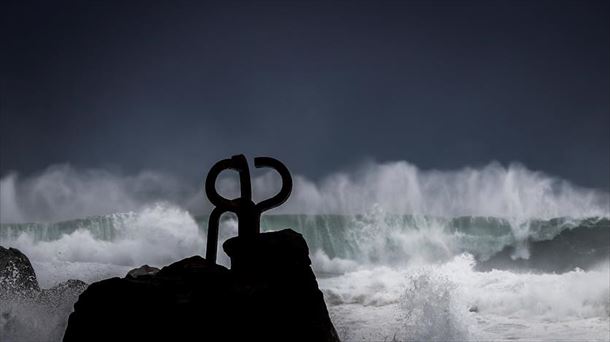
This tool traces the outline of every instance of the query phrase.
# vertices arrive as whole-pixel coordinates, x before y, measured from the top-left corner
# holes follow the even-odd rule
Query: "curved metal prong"
[[[249,170],[245,156],[241,155],[236,155],[229,159],[222,160],[213,165],[206,178],[205,187],[206,194],[212,204],[227,211],[237,212],[239,206],[239,202],[244,199],[251,199],[251,191]],[[240,198],[232,199],[227,199],[218,194],[216,190],[216,181],[220,173],[228,169],[239,171],[241,193]]]
[[[284,203],[289,197],[291,193],[293,184],[290,173],[287,167],[277,159],[266,157],[258,157],[254,159],[256,168],[267,167],[274,169],[280,174],[282,181],[282,186],[278,194],[268,199],[256,204],[256,208],[260,213],[276,207]]]

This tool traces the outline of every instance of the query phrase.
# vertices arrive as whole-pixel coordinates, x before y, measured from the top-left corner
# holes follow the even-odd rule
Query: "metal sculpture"
[[[251,238],[260,233],[260,217],[263,212],[283,204],[288,198],[292,190],[292,179],[289,171],[284,164],[274,158],[266,157],[256,157],[253,162],[256,168],[268,167],[274,169],[280,174],[282,181],[282,187],[278,194],[270,198],[255,204],[252,200],[252,192],[248,164],[245,156],[240,154],[217,162],[210,170],[207,176],[205,184],[206,195],[215,207],[209,218],[206,254],[206,259],[212,263],[216,263],[219,225],[219,220],[221,215],[226,212],[232,212],[236,214],[238,219],[238,237]],[[215,186],[218,175],[225,170],[236,170],[239,174],[241,193],[240,198],[227,199],[219,195]]]

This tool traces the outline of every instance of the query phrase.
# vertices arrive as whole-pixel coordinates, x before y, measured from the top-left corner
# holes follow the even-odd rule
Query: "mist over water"
[[[101,169],[76,169],[66,164],[51,166],[37,174],[23,178],[16,173],[5,175],[0,180],[0,222],[5,223],[32,222],[53,222],[137,210],[148,204],[158,201],[169,201],[182,204],[189,199],[185,193],[193,191],[185,188],[185,184],[168,175],[152,171],[143,171],[135,175],[124,175],[120,173]]]
[[[350,173],[334,173],[316,183],[298,174],[294,175],[294,190],[286,204],[271,213],[304,214],[364,214],[377,206],[387,213],[446,217],[469,216],[489,216],[521,220],[533,218],[547,219],[557,217],[595,217],[608,216],[610,212],[610,195],[604,191],[582,188],[540,172],[530,170],[519,164],[512,164],[507,167],[495,162],[480,168],[466,168],[448,171],[421,170],[406,161],[378,164],[367,164]],[[133,175],[123,175],[104,170],[94,169],[78,170],[66,165],[55,165],[34,176],[23,178],[14,173],[4,176],[0,181],[0,221],[6,223],[56,221],[131,211],[158,201],[168,201],[196,214],[209,213],[210,207],[204,197],[202,184],[187,184],[165,174],[149,171]],[[270,172],[252,179],[253,195],[256,201],[272,196],[280,187],[278,176]],[[234,197],[238,196],[239,185],[235,174],[218,180],[219,193]]]
[[[317,183],[296,174],[293,193],[288,203],[264,216],[260,227],[266,231],[290,227],[303,234],[309,245],[312,263],[336,327],[344,340],[450,340],[536,338],[546,339],[571,338],[608,340],[610,262],[598,239],[610,233],[610,195],[603,191],[582,188],[517,164],[505,167],[495,162],[483,167],[448,171],[422,170],[406,162],[365,165],[353,172],[332,174]],[[91,282],[114,276],[124,276],[128,270],[146,264],[160,267],[186,257],[205,252],[208,207],[201,186],[188,186],[171,177],[151,171],[127,176],[103,170],[78,170],[66,165],[51,167],[36,176],[21,178],[16,173],[1,178],[0,245],[19,248],[31,259],[42,287],[50,287],[71,278]],[[501,254],[505,248],[512,248],[508,261],[547,257],[557,262],[557,269],[547,273],[528,268],[519,272],[501,269],[481,273],[475,266]],[[280,187],[278,175],[265,173],[252,179],[255,202],[273,195]],[[559,269],[561,251],[551,243],[587,256],[588,268]],[[230,173],[218,181],[219,192],[229,197],[238,196],[239,183]],[[235,217],[224,215],[220,231],[221,242],[237,234]],[[228,266],[229,260],[220,247],[217,261]],[[27,321],[27,309],[11,313]],[[44,336],[43,329],[30,336]]]

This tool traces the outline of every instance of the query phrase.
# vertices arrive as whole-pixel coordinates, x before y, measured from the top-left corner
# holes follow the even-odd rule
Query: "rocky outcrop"
[[[231,271],[234,277],[239,300],[237,314],[240,329],[247,331],[258,340],[293,341],[339,341],[338,337],[330,320],[324,299],[312,270],[308,247],[302,235],[289,229],[276,232],[260,234],[255,239],[233,238],[225,242],[224,249],[231,259]]]
[[[28,258],[21,252],[17,249],[13,248],[5,248],[0,245],[0,299],[20,297],[26,298],[36,295],[40,289],[35,272]]]
[[[128,278],[134,278],[132,279],[138,278],[151,277],[155,275],[159,270],[158,268],[149,266],[150,265],[143,265],[143,266],[133,269],[128,272],[126,276]]]
[[[151,275],[109,279],[92,284],[81,295],[69,320],[63,341],[153,340],[198,341],[339,341],[311,268],[306,242],[301,235],[290,229],[276,232],[260,234],[248,239],[237,237],[227,241],[223,247],[233,262],[231,270],[209,262],[197,255],[172,264]]]
[[[62,338],[68,318],[74,303],[82,291],[86,288],[87,284],[79,280],[68,280],[49,289],[40,289],[35,273],[30,262],[26,256],[18,250],[13,248],[5,248],[0,246],[0,341],[56,341]]]
[[[207,263],[202,257],[194,256],[165,267],[152,277],[141,277],[111,278],[92,284],[83,292],[74,306],[74,312],[70,315],[63,341],[157,340],[183,340],[191,336],[200,338],[203,332],[200,327],[206,326],[205,334],[220,338],[229,326],[230,316],[228,311],[223,309],[226,305],[230,283],[229,271],[223,267]],[[213,325],[206,325],[215,317],[222,317],[227,320],[219,320]]]
[[[48,289],[40,289],[38,281],[35,272],[28,258],[20,250],[13,248],[5,248],[0,245],[0,299],[9,300],[26,300],[58,306],[72,298],[76,299],[87,287],[87,284],[83,281],[71,279],[57,285]]]

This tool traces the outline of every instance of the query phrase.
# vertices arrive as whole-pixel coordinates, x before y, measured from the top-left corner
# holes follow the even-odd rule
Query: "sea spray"
[[[333,314],[338,317],[336,324],[339,331],[344,327],[345,335],[354,340],[433,340],[437,341],[479,339],[533,338],[557,339],[563,337],[591,339],[607,339],[610,335],[607,329],[610,303],[609,283],[610,271],[607,263],[589,271],[576,270],[562,274],[521,274],[505,271],[475,272],[474,267],[476,262],[471,254],[461,254],[444,264],[398,268],[382,266],[362,268],[336,277],[320,279],[320,286]]]
[[[404,311],[405,333],[404,339],[428,341],[435,341],[468,340],[470,336],[469,329],[473,319],[465,303],[461,301],[458,286],[450,280],[448,276],[428,269],[415,270],[409,274],[406,288],[400,302],[400,308]]]
[[[24,252],[32,261],[35,268],[40,275],[40,282],[49,285],[54,282],[67,280],[65,274],[60,280],[58,276],[53,276],[57,264],[64,264],[72,277],[90,281],[104,276],[111,275],[145,264],[162,266],[189,256],[202,253],[205,245],[198,226],[191,216],[183,210],[167,204],[160,203],[137,211],[118,215],[112,215],[112,233],[101,238],[85,226],[80,227],[55,239],[47,241],[36,241],[27,232],[18,235],[15,240],[7,242]],[[48,276],[54,277],[51,282]]]
[[[520,221],[533,218],[548,219],[555,217],[608,217],[610,213],[610,195],[606,192],[578,187],[566,181],[527,168],[519,164],[503,165],[493,162],[483,167],[441,171],[421,169],[405,161],[379,163],[369,163],[351,171],[331,174],[316,182],[295,174],[293,194],[286,204],[271,213],[276,214],[335,215],[354,215],[368,213],[374,205],[381,207],[385,212],[400,215],[420,215],[444,217],[474,216],[510,218]],[[55,165],[28,178],[13,174],[4,175],[0,181],[0,223],[13,223],[58,221],[137,210],[162,199],[193,212],[204,212],[210,209],[198,184],[187,184],[160,172],[146,171],[133,175],[127,175],[100,169],[76,169],[67,165]],[[251,179],[256,200],[272,196],[279,188],[279,177],[270,172]],[[220,178],[218,184],[220,194],[235,194],[239,186],[236,178]]]
[[[506,167],[494,162],[480,168],[467,168],[448,171],[422,170],[409,163],[403,161],[368,165],[354,172],[333,174],[316,183],[310,181],[303,177],[295,177],[294,195],[278,213],[309,214],[360,214],[368,212],[374,205],[379,206],[387,213],[448,217],[473,216],[512,218],[520,219],[564,217],[578,218],[610,215],[609,193],[582,188],[540,172],[532,171],[519,164],[512,164]],[[261,186],[271,186],[275,180],[271,178],[266,182],[261,182]]]
[[[4,175],[0,180],[0,222],[5,223],[40,222],[61,221],[122,212],[135,211],[159,201],[182,203],[190,200],[195,188],[188,186],[175,178],[161,172],[144,170],[134,175],[127,175],[104,169],[77,169],[65,163],[50,166],[42,171],[27,177],[22,177],[15,173]]]

